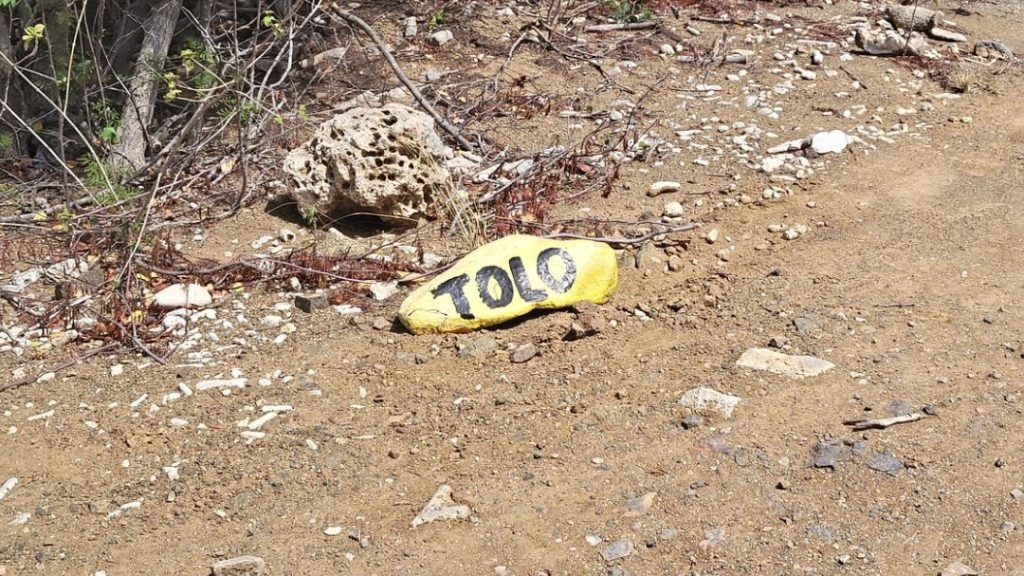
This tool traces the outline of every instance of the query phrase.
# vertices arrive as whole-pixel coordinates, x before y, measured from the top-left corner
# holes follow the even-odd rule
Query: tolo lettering
[[[492,265],[485,266],[478,270],[473,278],[480,299],[487,308],[495,309],[510,305],[516,293],[527,302],[538,302],[548,298],[549,293],[532,285],[521,258],[517,256],[510,258],[508,264],[511,274],[501,267]],[[571,289],[577,278],[576,264],[572,257],[566,250],[559,248],[548,248],[539,253],[535,268],[536,274],[549,290],[558,294],[565,294]],[[432,290],[431,294],[436,298],[446,295],[450,296],[457,312],[465,319],[474,319],[470,304],[465,292],[466,285],[470,283],[470,275],[461,274],[445,281]],[[555,259],[560,260],[563,270],[558,278],[552,272],[551,262]]]

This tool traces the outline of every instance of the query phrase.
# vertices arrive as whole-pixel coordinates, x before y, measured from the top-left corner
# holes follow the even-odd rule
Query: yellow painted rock
[[[604,243],[584,240],[555,240],[526,235],[512,235],[487,244],[469,253],[453,267],[411,293],[399,308],[399,320],[413,333],[464,332],[505,322],[539,308],[561,308],[583,301],[602,303],[607,301],[617,284],[618,268],[614,251]]]

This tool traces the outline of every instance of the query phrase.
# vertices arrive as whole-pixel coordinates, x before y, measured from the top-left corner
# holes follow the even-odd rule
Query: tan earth
[[[777,200],[761,199],[768,177],[738,165],[698,167],[699,149],[625,165],[608,198],[593,194],[555,206],[556,218],[589,216],[634,221],[676,199],[702,228],[672,237],[687,241],[670,271],[666,242],[623,251],[618,291],[597,313],[608,325],[599,335],[563,341],[572,311],[537,314],[507,326],[463,336],[425,336],[371,328],[374,318],[392,319],[404,291],[355,322],[331,310],[289,316],[297,328],[281,345],[232,346],[233,335],[221,330],[216,364],[194,369],[183,350],[162,367],[139,355],[95,358],[43,382],[0,393],[0,482],[15,476],[19,482],[0,502],[0,575],[206,575],[215,561],[249,554],[263,558],[267,575],[388,574],[642,575],[831,574],[1024,574],[1024,98],[1019,65],[964,64],[967,92],[954,99],[934,80],[915,78],[911,62],[829,52],[814,82],[797,79],[776,121],[743,107],[740,86],[753,80],[770,89],[782,79],[771,54],[798,36],[781,35],[762,44],[742,83],[725,79],[740,66],[711,66],[701,72],[655,55],[665,37],[619,32],[639,64],[615,80],[637,92],[596,91],[603,81],[593,69],[533,45],[519,48],[511,65],[537,92],[554,90],[604,111],[617,98],[635,100],[654,85],[644,104],[663,137],[685,128],[755,122],[778,137],[761,141],[766,146],[822,130],[906,123],[909,133],[855,143]],[[998,38],[1024,53],[1024,11],[1019,3],[955,4],[942,0],[939,7],[973,39]],[[493,38],[528,19],[455,18],[456,45],[433,50],[433,61],[406,62],[412,72],[432,64],[474,75],[472,33]],[[734,366],[742,351],[773,341],[787,353],[815,355],[837,365],[821,376],[796,380]],[[198,253],[216,255],[293,224],[255,208],[213,228]],[[568,123],[554,114],[529,120],[496,120],[485,132],[497,142],[537,151],[565,133]],[[871,13],[867,5],[793,6],[760,3],[733,9],[735,15],[773,14],[819,22]],[[729,419],[710,412],[697,424],[679,398],[700,385],[742,398]],[[450,485],[454,502],[471,507],[471,518],[410,525],[441,485]],[[249,382],[227,396],[213,389],[164,403],[164,395],[207,378],[230,378],[235,367]],[[888,417],[926,406],[934,415],[881,430],[853,431],[844,420]],[[246,443],[237,424],[276,404],[294,407],[261,427],[266,436]],[[812,449],[828,439],[847,440],[845,458],[832,469],[811,467]],[[277,330],[257,325],[284,297],[256,289],[245,314],[271,338]],[[742,39],[763,29],[693,21],[707,44],[724,33]],[[63,357],[56,352],[42,358],[1,357],[6,370],[44,371]],[[718,84],[741,105],[726,108],[687,89],[695,83]],[[656,180],[681,180],[685,191],[649,198],[645,191]],[[498,349],[465,359],[457,346],[494,340]],[[540,353],[525,363],[512,363],[508,352],[531,342]],[[788,242],[770,224],[807,225],[807,233]],[[230,297],[222,295],[221,318],[235,317]],[[893,462],[904,465],[892,475],[869,466]],[[840,112],[858,103],[867,111],[845,119]],[[403,15],[384,13],[380,26],[392,26]],[[702,239],[712,228],[720,232],[714,245]],[[112,378],[109,366],[120,363],[125,373]],[[850,74],[868,86],[854,91]],[[897,106],[917,111],[899,118]]]

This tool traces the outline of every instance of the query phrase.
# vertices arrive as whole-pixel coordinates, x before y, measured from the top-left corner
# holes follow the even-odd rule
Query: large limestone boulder
[[[354,108],[325,121],[316,131],[311,139],[289,153],[284,161],[284,169],[290,180],[290,192],[302,214],[308,218],[358,212],[375,214],[392,221],[415,218],[426,211],[439,193],[451,186],[449,174],[443,163],[444,145],[434,129],[434,121],[430,116],[406,106],[392,103],[379,108]]]

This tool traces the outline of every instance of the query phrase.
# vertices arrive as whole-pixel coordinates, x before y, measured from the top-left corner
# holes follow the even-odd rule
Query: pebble
[[[4,499],[17,485],[19,481],[17,477],[11,477],[6,480],[3,484],[0,484],[0,500]]]
[[[342,528],[339,526],[330,526],[324,529],[324,534],[328,536],[336,536],[342,533]]]
[[[705,241],[709,244],[714,244],[718,240],[720,232],[717,228],[713,228],[707,233],[705,237]]]
[[[632,517],[644,515],[649,511],[653,504],[657,495],[655,492],[649,492],[638,497],[627,500],[625,504],[626,512],[626,517]]]
[[[536,347],[533,343],[528,343],[518,347],[511,353],[510,357],[511,363],[523,363],[528,361],[538,354],[538,351]]]
[[[851,454],[851,450],[841,440],[833,439],[819,442],[811,448],[811,465],[816,468],[830,468],[835,470],[840,462],[849,458]]]
[[[585,537],[585,541],[591,546],[595,546],[604,541],[600,536],[593,534],[587,534]]]
[[[122,375],[124,371],[124,366],[121,364],[115,364],[110,367],[109,372],[111,377],[117,377]]]
[[[658,181],[651,184],[647,194],[650,197],[654,197],[663,194],[677,192],[681,190],[682,186],[680,182],[672,181]]]
[[[684,208],[680,202],[675,201],[666,203],[663,209],[663,214],[665,217],[674,218],[682,217],[684,213]]]
[[[834,364],[825,360],[811,356],[796,356],[784,354],[773,350],[762,348],[752,348],[745,351],[736,362],[737,366],[788,376],[792,378],[800,378],[817,376],[833,368]]]
[[[605,562],[610,562],[630,556],[634,550],[634,546],[632,542],[628,540],[617,540],[608,544],[601,549],[600,553]]]
[[[411,522],[412,528],[439,520],[461,520],[468,519],[471,514],[470,506],[456,504],[451,497],[452,490],[449,485],[441,485],[419,514]]]
[[[783,231],[782,238],[788,241],[797,239],[801,237],[807,233],[807,225],[798,224],[796,226],[790,227]]]
[[[204,287],[197,284],[173,284],[161,290],[154,295],[153,300],[153,304],[158,307],[168,309],[173,309],[191,307],[203,307],[212,303],[212,297]]]
[[[905,464],[888,451],[883,451],[872,456],[868,463],[869,468],[878,471],[887,473],[894,476],[905,470]]]
[[[449,30],[442,30],[435,32],[429,36],[429,41],[436,46],[442,46],[448,43],[454,39],[454,34]]]
[[[256,556],[246,555],[219,561],[210,566],[213,576],[261,576],[265,570],[265,561],[261,558]]]
[[[730,418],[735,408],[742,399],[740,397],[719,392],[711,388],[705,387],[698,387],[690,390],[683,394],[678,403],[686,407],[696,411],[703,411],[708,410],[719,413],[725,418]]]
[[[461,340],[457,342],[458,354],[459,358],[481,358],[492,352],[498,348],[498,343],[492,336],[486,335],[467,340]]]
[[[369,290],[374,300],[381,301],[386,300],[399,291],[397,280],[389,282],[375,282],[369,285]]]
[[[315,311],[325,309],[329,306],[329,301],[326,293],[318,293],[307,295],[295,295],[294,302],[296,308],[306,313],[312,313]]]
[[[819,155],[830,153],[840,153],[850,144],[850,137],[844,132],[840,130],[834,130],[826,132],[820,132],[811,136],[809,148]]]
[[[683,418],[681,425],[684,430],[690,430],[696,428],[700,426],[704,423],[704,417],[698,414],[690,414]]]
[[[957,561],[949,564],[940,572],[940,576],[977,576],[979,572],[967,565]]]
[[[418,25],[417,20],[415,16],[411,16],[406,18],[405,22],[404,37],[409,38],[416,36],[418,32]]]

